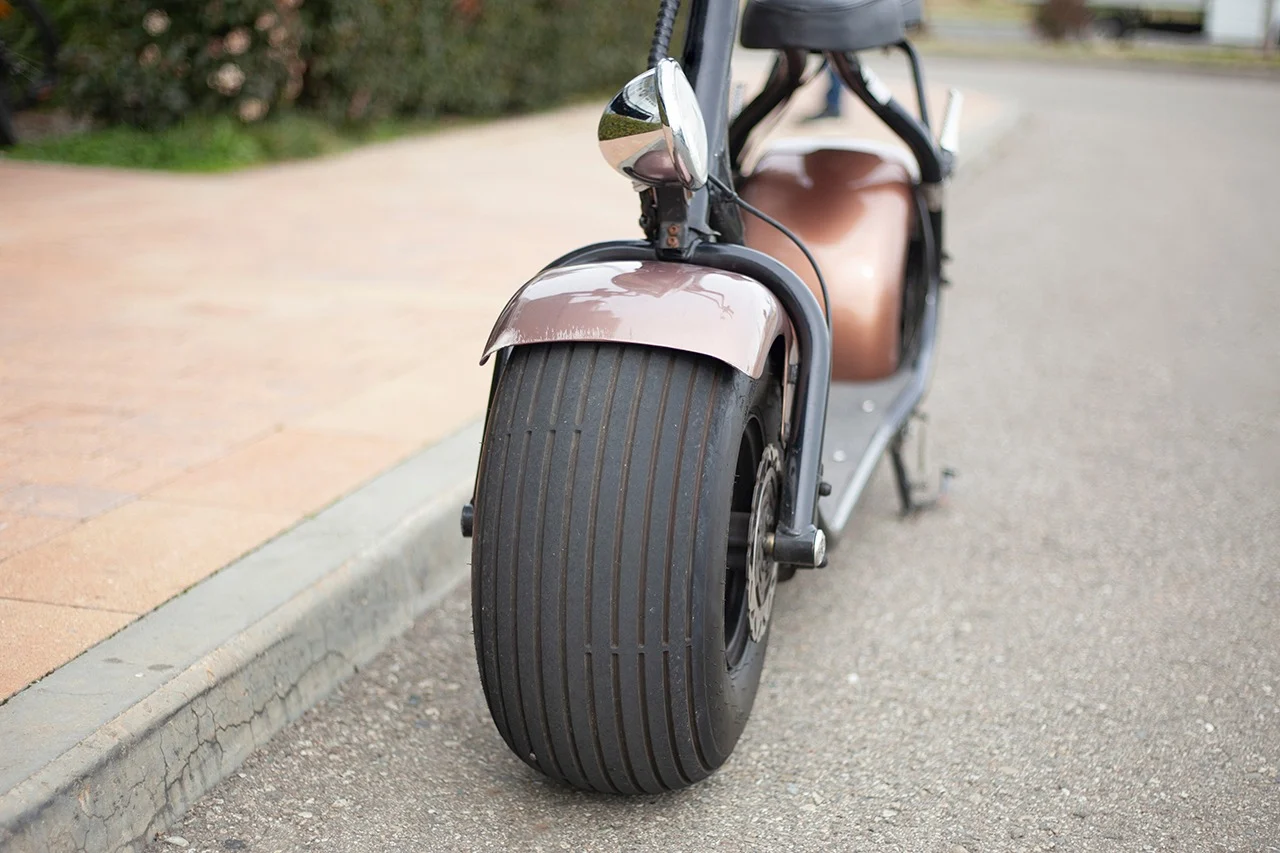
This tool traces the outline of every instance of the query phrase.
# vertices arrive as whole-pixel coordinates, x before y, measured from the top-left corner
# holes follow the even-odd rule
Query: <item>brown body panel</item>
[[[481,364],[495,351],[509,346],[560,341],[597,341],[657,346],[708,355],[757,378],[763,373],[774,341],[783,336],[790,359],[795,350],[791,325],[777,298],[758,282],[737,274],[695,265],[652,261],[623,261],[564,267],[543,272],[521,288],[499,316],[481,359]]]
[[[795,232],[815,256],[830,290],[833,335],[833,380],[864,381],[886,378],[897,369],[900,356],[901,313],[906,259],[912,221],[912,175],[908,163],[891,151],[869,150],[854,146],[837,148],[828,140],[789,140],[766,153],[741,191],[745,199]],[[795,270],[822,301],[821,291],[814,269],[793,242],[773,227],[754,216],[746,215],[746,244],[768,254]]]

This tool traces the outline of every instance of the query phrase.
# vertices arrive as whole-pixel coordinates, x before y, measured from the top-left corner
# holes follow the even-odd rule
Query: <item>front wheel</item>
[[[763,668],[777,567],[764,559],[763,538],[774,525],[779,487],[780,389],[772,374],[755,380],[709,358],[664,349],[606,344],[567,343],[517,347],[501,371],[491,403],[476,490],[472,582],[474,636],[483,689],[500,735],[520,758],[542,773],[581,788],[614,793],[655,793],[683,788],[710,775],[728,758],[747,722]]]

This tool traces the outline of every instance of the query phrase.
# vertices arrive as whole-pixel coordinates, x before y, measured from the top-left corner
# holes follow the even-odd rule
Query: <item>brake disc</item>
[[[758,643],[765,635],[771,613],[778,576],[778,563],[767,556],[766,542],[775,529],[780,498],[782,469],[780,452],[776,445],[770,444],[765,448],[757,470],[749,527],[747,577],[747,597],[750,638]]]

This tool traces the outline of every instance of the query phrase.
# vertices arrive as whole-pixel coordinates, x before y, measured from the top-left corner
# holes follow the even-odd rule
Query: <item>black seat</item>
[[[922,0],[749,0],[742,20],[741,45],[747,48],[845,52],[866,50],[895,44],[904,40],[907,27],[918,26],[922,17]]]

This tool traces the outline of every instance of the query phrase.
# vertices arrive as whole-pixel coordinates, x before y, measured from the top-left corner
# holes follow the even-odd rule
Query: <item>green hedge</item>
[[[111,123],[158,129],[191,116],[231,115],[250,123],[295,103],[334,120],[361,121],[396,116],[428,117],[439,114],[490,115],[554,103],[574,95],[606,91],[642,70],[658,0],[110,0],[45,0],[65,38],[62,94],[71,109]]]

